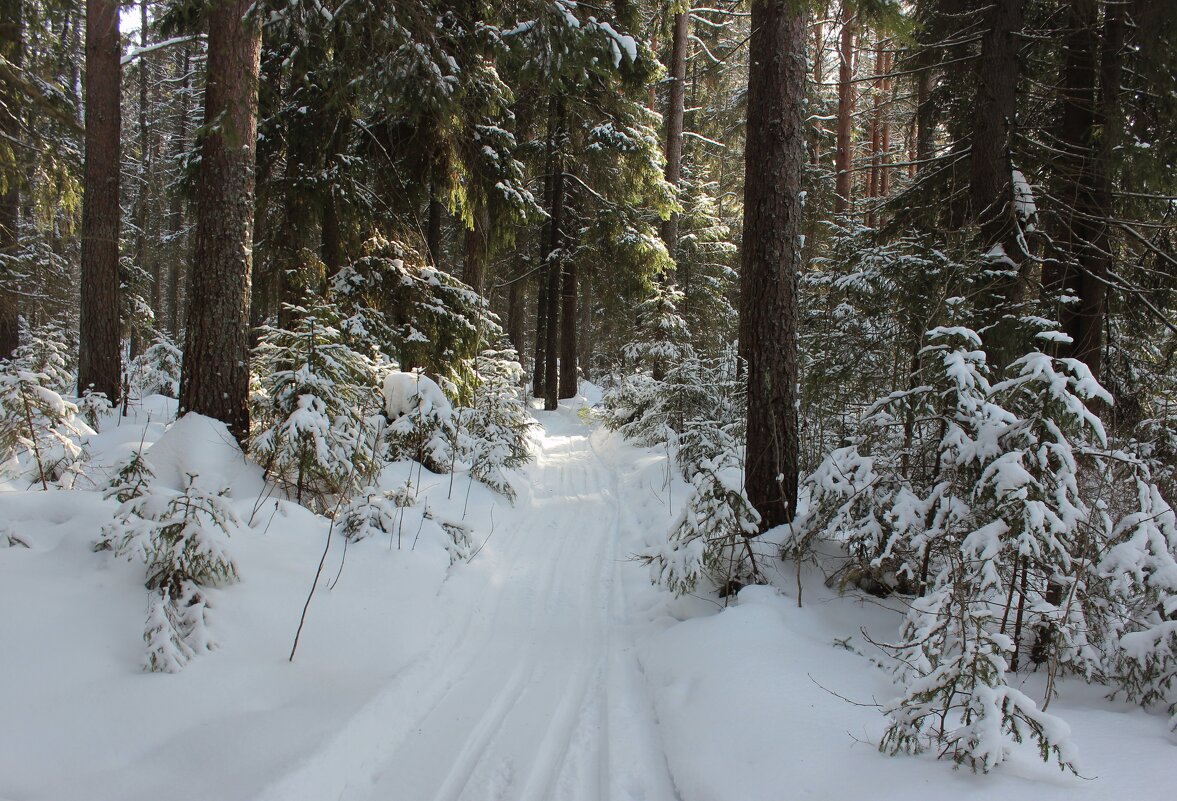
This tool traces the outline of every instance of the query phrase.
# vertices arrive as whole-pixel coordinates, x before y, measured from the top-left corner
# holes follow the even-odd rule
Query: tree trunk
[[[174,341],[180,342],[181,299],[180,288],[182,282],[181,269],[189,252],[187,239],[180,245],[180,236],[185,226],[185,200],[182,192],[177,189],[173,192],[168,213],[168,228],[171,242],[175,243],[169,260],[168,287],[169,331]],[[186,150],[188,126],[191,60],[191,49],[186,43],[176,61],[182,70],[180,104],[175,136],[175,160],[178,164]]]
[[[480,295],[484,295],[485,272],[488,253],[489,213],[485,203],[479,203],[473,214],[472,227],[465,232],[464,253],[464,278],[466,283]]]
[[[253,0],[229,0],[213,5],[209,13],[208,66],[205,100],[205,132],[198,185],[195,245],[180,398],[181,413],[196,412],[224,421],[240,443],[246,441],[249,431],[248,385],[249,381],[248,328],[249,324],[259,59],[261,39],[260,29],[252,15],[244,17],[254,6]]]
[[[988,11],[977,69],[977,93],[972,124],[969,198],[971,215],[980,225],[980,248],[987,268],[999,272],[999,276],[988,281],[979,305],[983,316],[977,324],[991,326],[984,336],[990,364],[1000,371],[1025,351],[1022,336],[1014,320],[1009,317],[1010,305],[1020,303],[1028,288],[1028,269],[1032,264],[1025,250],[1025,239],[1017,233],[1012,185],[1012,144],[1015,134],[1020,67],[1018,53],[1023,22],[1024,0],[997,0]]]
[[[842,12],[842,25],[839,54],[839,74],[835,165],[836,181],[835,214],[844,214],[850,210],[852,198],[851,178],[852,158],[852,127],[854,108],[853,64],[854,58],[855,22],[848,7],[844,2]]]
[[[789,522],[795,512],[798,488],[798,454],[797,387],[798,377],[796,288],[800,266],[800,236],[803,222],[800,197],[804,160],[805,125],[806,31],[804,11],[791,0],[762,0],[753,3],[745,161],[744,233],[741,251],[740,354],[747,364],[748,410],[745,486],[750,501],[760,513],[762,530]]]
[[[81,254],[81,302],[78,394],[89,388],[102,393],[114,404],[119,400],[121,390],[119,240],[120,210],[119,204],[120,102],[120,55],[118,4],[115,0],[87,0],[85,157]]]
[[[667,114],[666,164],[665,175],[666,181],[677,189],[681,182],[683,151],[683,128],[684,124],[687,42],[689,34],[689,10],[674,15],[674,28],[669,79],[669,92]],[[679,213],[673,213],[662,225],[662,237],[668,251],[673,259],[677,245],[679,222]]]
[[[3,191],[0,195],[0,360],[12,357],[19,344],[19,297],[16,284],[17,279],[8,265],[8,259],[14,258],[19,244],[18,230],[20,209],[20,171],[14,160],[0,160],[0,183]],[[5,11],[0,17],[0,55],[16,66],[21,66],[23,59],[23,21],[21,0],[5,0],[0,6]],[[18,116],[19,90],[7,83],[0,81],[0,140],[20,141],[20,121]]]
[[[522,363],[524,356],[524,302],[522,281],[517,278],[511,281],[508,292],[507,335],[516,353],[518,358]]]
[[[1120,78],[1124,40],[1123,11],[1120,3],[1106,3],[1102,56],[1099,68],[1102,90],[1096,99],[1096,65],[1098,9],[1095,0],[1072,0],[1070,26],[1064,49],[1062,129],[1060,133],[1064,179],[1069,189],[1063,197],[1071,209],[1066,240],[1068,256],[1062,285],[1079,299],[1077,304],[1063,305],[1059,317],[1065,332],[1073,339],[1068,355],[1084,362],[1098,380],[1101,372],[1103,333],[1106,311],[1106,285],[1110,246],[1107,220],[1112,216],[1112,156],[1118,140]]]
[[[1020,70],[1018,58],[1018,34],[1022,28],[1024,0],[998,0],[991,7],[986,21],[987,28],[983,36],[977,71],[977,94],[973,118],[970,165],[971,176],[970,187],[972,213],[982,224],[982,244],[987,247],[1001,242],[1008,228],[1011,173],[1011,144],[1014,134],[1017,104],[1017,90]]]
[[[549,263],[552,219],[550,214],[541,230],[540,242],[539,265],[537,272],[537,302],[536,335],[534,349],[533,382],[533,397],[538,398],[544,397],[547,384],[546,378],[547,366],[547,331],[549,307],[549,273],[553,268]],[[553,201],[552,196],[554,184],[554,132],[550,126],[546,149],[544,184],[544,200],[546,209],[551,210]]]
[[[578,346],[577,341],[579,317],[578,312],[578,272],[576,262],[570,258],[564,258],[563,263],[559,381],[558,395],[561,400],[575,397],[578,391]]]
[[[561,265],[563,261],[562,246],[562,234],[564,199],[564,164],[562,155],[558,151],[554,157],[554,171],[552,180],[551,241],[548,259],[548,295],[545,352],[546,356],[544,401],[546,410],[551,411],[558,407],[559,389],[558,365],[560,294]],[[563,104],[561,102],[557,113],[558,124],[556,140],[556,149],[562,147]]]
[[[868,227],[875,227],[877,219],[875,199],[881,196],[882,115],[883,111],[883,80],[881,76],[884,69],[884,54],[881,40],[876,44],[875,63],[874,67],[876,76],[873,89],[870,129],[871,138],[870,153],[870,169],[868,175],[867,197],[872,201],[868,208],[866,223]]]
[[[154,187],[155,159],[148,124],[148,99],[150,55],[144,54],[139,57],[139,117],[140,177],[136,248],[136,260],[139,265],[151,278],[150,301],[157,328],[163,320],[162,295],[162,285],[159,262],[150,233],[153,226],[149,203],[154,201]],[[148,17],[148,0],[140,0],[140,47],[147,47]]]

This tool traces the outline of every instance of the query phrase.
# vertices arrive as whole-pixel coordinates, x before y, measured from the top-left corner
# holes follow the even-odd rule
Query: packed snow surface
[[[785,564],[777,586],[745,588],[726,610],[714,597],[676,598],[648,584],[648,570],[629,556],[665,534],[689,492],[661,452],[632,448],[579,414],[584,397],[552,413],[536,412],[535,461],[523,470],[515,505],[477,484],[400,462],[384,470],[381,489],[411,488],[417,520],[458,520],[470,527],[477,549],[468,561],[452,561],[445,545],[415,522],[404,531],[344,545],[334,532],[293,662],[288,661],[296,626],[329,535],[329,521],[266,493],[259,470],[245,463],[214,421],[187,418],[165,430],[170,402],[153,397],[127,418],[110,417],[90,443],[94,479],[141,445],[161,480],[172,484],[192,472],[229,486],[234,509],[246,525],[228,540],[242,581],[208,592],[218,650],[195,657],[180,674],[144,674],[142,632],[147,600],[142,566],[90,548],[118,503],[89,488],[44,491],[0,483],[0,528],[29,543],[0,548],[0,799],[27,801],[269,800],[306,801],[790,801],[794,799],[1163,799],[1171,795],[1175,742],[1163,716],[1105,700],[1101,689],[1068,680],[1050,710],[1070,723],[1087,778],[1059,773],[1026,748],[988,777],[955,770],[931,757],[883,757],[875,746],[887,722],[873,706],[896,693],[866,635],[883,641],[896,633],[899,604],[833,593],[811,569],[797,579]],[[1040,699],[1044,677],[1031,674],[1018,689]]]

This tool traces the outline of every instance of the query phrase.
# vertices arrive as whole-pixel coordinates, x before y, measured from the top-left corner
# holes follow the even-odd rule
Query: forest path
[[[441,601],[470,603],[464,615],[445,615],[464,622],[439,640],[421,662],[395,687],[397,735],[383,738],[389,749],[351,777],[342,797],[348,801],[672,801],[675,797],[632,638],[641,627],[628,620],[618,542],[629,519],[617,471],[593,445],[592,431],[564,408],[554,413],[536,413],[543,428],[537,431],[535,461],[526,468],[528,480],[514,507],[505,511],[477,559],[480,569],[456,576]],[[491,532],[491,521],[480,521],[478,530]]]

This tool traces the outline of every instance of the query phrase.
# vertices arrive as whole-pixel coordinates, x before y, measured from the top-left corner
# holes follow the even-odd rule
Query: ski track
[[[617,474],[594,449],[588,429],[554,415],[544,415],[550,430],[538,439],[535,463],[529,467],[532,491],[521,495],[517,512],[498,526],[503,533],[488,542],[485,556],[499,566],[483,577],[474,609],[456,610],[442,618],[466,623],[438,636],[426,656],[401,674],[306,764],[269,788],[268,799],[338,798],[344,801],[672,801],[676,798],[633,643],[637,626],[627,619],[619,541],[626,527],[634,525],[622,502]]]

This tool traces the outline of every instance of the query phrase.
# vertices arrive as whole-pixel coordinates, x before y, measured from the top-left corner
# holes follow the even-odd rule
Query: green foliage
[[[296,324],[292,330],[264,326],[252,363],[260,378],[260,392],[255,396],[253,418],[258,424],[251,451],[270,476],[285,486],[297,501],[323,510],[331,505],[331,498],[344,492],[353,481],[374,475],[379,463],[379,404],[375,361],[350,347],[339,327],[339,312],[322,301],[310,307],[293,309]]]
[[[216,647],[207,630],[206,614],[209,603],[203,588],[229,585],[239,580],[238,569],[227,548],[230,529],[242,525],[224,496],[226,489],[214,494],[200,488],[190,474],[184,492],[178,493],[151,485],[152,474],[137,453],[120,470],[107,491],[109,497],[123,498],[111,522],[104,526],[95,550],[107,550],[145,564],[149,603],[144,635],[147,651],[144,669],[154,672],[177,672],[196,654]]]
[[[46,488],[50,481],[71,485],[85,457],[85,452],[81,444],[82,437],[94,432],[77,418],[78,407],[45,384],[50,383],[46,374],[25,370],[18,361],[2,361],[0,365],[0,469]]]

